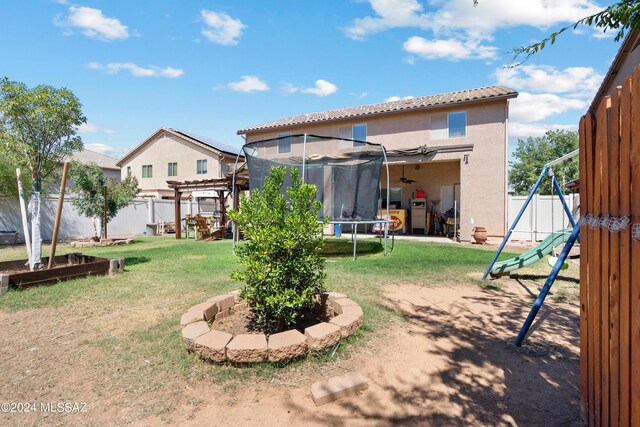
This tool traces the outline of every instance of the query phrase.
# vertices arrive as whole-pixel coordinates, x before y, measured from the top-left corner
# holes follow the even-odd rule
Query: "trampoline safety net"
[[[305,182],[316,186],[317,192],[316,197],[323,205],[319,220],[327,217],[332,221],[362,221],[375,220],[379,207],[381,170],[385,156],[382,145],[357,140],[311,135],[291,135],[245,144],[244,149],[248,169],[250,191],[261,189],[265,178],[269,176],[272,166],[285,166],[287,170],[283,193],[290,184],[290,170],[295,167]]]

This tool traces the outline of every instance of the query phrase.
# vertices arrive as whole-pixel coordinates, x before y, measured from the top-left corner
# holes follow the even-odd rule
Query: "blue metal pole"
[[[554,174],[552,181],[555,188],[561,201],[565,211],[572,225],[572,227],[576,227],[576,223],[573,217],[573,215],[568,206],[565,199],[561,188]],[[554,231],[556,230],[551,230]]]
[[[505,237],[487,269],[482,278],[482,281],[486,279],[490,273],[492,268],[494,265],[509,239],[513,231],[518,223],[531,200],[533,196],[539,187],[547,172],[548,167],[545,165],[537,181],[533,187],[524,204],[518,214],[515,220],[509,229]]]
[[[549,291],[564,263],[569,253],[580,233],[580,225],[578,224],[573,230],[545,283],[531,310],[522,327],[514,343],[516,346],[520,346],[524,340],[533,322]]]

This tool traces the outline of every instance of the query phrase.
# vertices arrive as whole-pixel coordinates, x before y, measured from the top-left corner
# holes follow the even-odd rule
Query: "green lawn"
[[[170,237],[137,238],[133,245],[101,248],[82,248],[83,253],[108,257],[126,258],[126,272],[114,277],[92,277],[19,291],[12,291],[0,296],[0,315],[19,317],[23,311],[41,322],[83,322],[86,326],[74,337],[77,348],[70,349],[69,361],[51,361],[57,363],[71,363],[89,371],[100,396],[109,396],[115,407],[129,408],[131,419],[171,412],[177,404],[185,399],[184,386],[189,381],[222,381],[232,387],[253,377],[272,378],[292,370],[311,369],[331,358],[340,358],[373,333],[386,327],[390,320],[400,321],[400,315],[382,304],[381,294],[385,285],[400,284],[416,284],[426,286],[443,286],[457,284],[482,285],[477,278],[485,270],[494,252],[466,245],[459,245],[396,241],[393,253],[386,258],[371,242],[362,242],[363,254],[355,261],[351,260],[351,243],[330,242],[332,255],[327,261],[327,289],[345,293],[361,304],[365,314],[365,325],[332,355],[330,349],[281,368],[266,364],[240,369],[205,363],[183,350],[178,326],[180,317],[188,308],[217,294],[240,288],[229,276],[236,263],[229,241],[204,242],[191,240],[177,241]],[[8,401],[29,398],[28,390],[21,391],[14,387],[0,385],[0,392]],[[0,260],[24,258],[22,247],[0,248]],[[12,321],[6,334],[30,334],[18,322]],[[548,267],[538,266],[530,272],[534,280],[543,280]],[[87,360],[74,360],[73,352],[84,349],[93,356]],[[77,251],[64,243],[58,247],[58,254]],[[577,288],[576,280],[568,280],[565,286]],[[4,376],[18,375],[5,366]],[[515,254],[506,252],[505,258]]]

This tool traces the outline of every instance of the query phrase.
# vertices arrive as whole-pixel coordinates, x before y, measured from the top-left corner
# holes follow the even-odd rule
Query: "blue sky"
[[[32,85],[45,84],[70,88],[79,98],[89,122],[79,130],[87,148],[120,157],[160,127],[180,128],[237,146],[243,143],[237,129],[301,113],[382,102],[389,99],[423,96],[501,83],[519,91],[521,96],[511,104],[511,138],[537,136],[556,128],[575,129],[620,45],[609,35],[587,27],[565,33],[556,43],[516,69],[502,68],[512,62],[511,48],[540,40],[551,32],[613,2],[582,0],[481,0],[476,8],[471,0],[442,0],[210,1],[139,0],[131,1],[4,0],[0,17],[1,75]]]

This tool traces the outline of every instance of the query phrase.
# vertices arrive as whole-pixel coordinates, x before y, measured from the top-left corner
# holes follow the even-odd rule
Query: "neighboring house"
[[[121,177],[120,167],[117,165],[118,159],[110,156],[87,149],[83,149],[82,151],[74,151],[68,161],[76,161],[85,165],[93,163],[99,166],[103,171],[106,178],[113,178],[117,181],[120,181]]]
[[[625,38],[612,63],[603,81],[590,106],[589,111],[594,112],[596,111],[603,97],[611,94],[614,88],[621,85],[633,72],[634,68],[640,64],[640,30],[631,29]]]
[[[239,130],[238,134],[245,135],[247,143],[276,137],[303,133],[363,140],[383,144],[388,151],[396,151],[396,155],[389,158],[390,170],[391,203],[398,205],[403,209],[411,209],[410,200],[418,189],[425,190],[430,201],[439,201],[439,210],[443,213],[451,209],[457,200],[460,211],[460,233],[462,240],[470,240],[474,225],[486,227],[490,236],[505,236],[507,213],[508,100],[517,96],[517,92],[500,85],[481,88],[391,102],[299,115]],[[419,154],[428,150],[413,150],[413,155],[395,150],[410,150],[425,146],[431,149],[429,154]],[[382,186],[386,187],[386,175],[383,167]],[[409,178],[417,182],[408,182],[399,178]],[[386,196],[386,188],[381,193]]]
[[[169,128],[160,128],[117,162],[121,170],[122,177],[131,174],[137,177],[140,190],[139,197],[174,198],[174,191],[168,187],[167,181],[190,181],[224,177],[233,165],[240,149],[211,139],[180,130]]]

